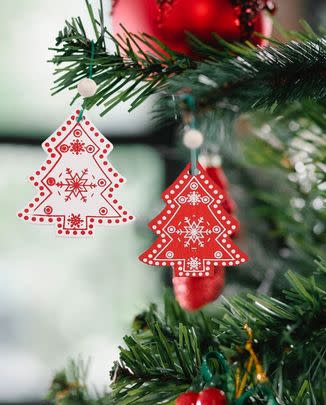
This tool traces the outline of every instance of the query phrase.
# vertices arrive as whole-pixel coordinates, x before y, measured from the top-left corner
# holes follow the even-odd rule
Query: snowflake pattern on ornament
[[[186,225],[184,226],[184,230],[180,229],[176,232],[179,234],[184,234],[184,247],[189,247],[191,242],[196,243],[203,248],[204,244],[204,237],[206,233],[207,235],[209,231],[204,229],[204,227],[202,224],[204,220],[202,217],[198,219],[198,221],[194,220],[192,221],[187,217],[186,216],[185,221]]]
[[[48,224],[55,224],[58,235],[75,237],[93,235],[95,225],[111,225],[127,223],[135,219],[120,203],[114,195],[116,191],[126,180],[107,162],[107,157],[114,147],[95,127],[85,116],[78,122],[79,109],[41,145],[48,154],[48,158],[39,169],[29,179],[38,190],[37,196],[18,214],[19,218],[33,223]]]
[[[83,219],[82,221],[80,214],[74,215],[75,214],[71,214],[68,218],[68,221],[71,227],[73,228],[77,228],[77,229],[81,228],[84,221]]]
[[[223,207],[224,193],[210,178],[200,164],[196,165],[200,174],[194,176],[189,173],[190,165],[188,165],[176,180],[162,195],[167,205],[164,209],[148,226],[157,234],[158,238],[149,249],[140,256],[140,260],[148,265],[159,266],[173,266],[174,277],[206,277],[213,276],[216,266],[237,266],[248,261],[248,257],[236,246],[231,237],[234,232],[239,226],[238,221],[225,211]]]
[[[187,199],[188,203],[194,206],[199,204],[201,201],[201,196],[198,192],[194,191],[188,194]]]
[[[198,271],[200,267],[201,262],[199,258],[197,257],[191,257],[191,258],[187,260],[187,264],[189,268],[190,271]]]
[[[78,155],[84,152],[85,152],[85,143],[80,141],[79,139],[75,139],[77,140],[73,140],[70,144],[70,149],[72,153]]]
[[[87,202],[87,195],[88,191],[98,186],[94,183],[88,181],[91,181],[86,177],[88,174],[88,169],[82,170],[80,175],[77,173],[73,174],[72,170],[70,168],[66,168],[66,172],[69,177],[63,180],[66,182],[60,181],[55,184],[60,188],[65,187],[66,196],[64,198],[66,202],[71,200],[72,196],[76,197],[76,198],[80,197],[80,200],[85,203]],[[62,172],[59,176],[59,179],[62,175]],[[94,175],[92,175],[92,178],[95,179]]]

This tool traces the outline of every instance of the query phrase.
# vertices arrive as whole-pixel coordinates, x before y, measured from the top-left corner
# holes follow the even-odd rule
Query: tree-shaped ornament
[[[248,257],[235,244],[230,237],[240,224],[223,208],[224,193],[211,179],[201,165],[197,163],[197,175],[190,174],[190,163],[186,167],[175,181],[161,196],[167,205],[164,209],[155,219],[150,222],[149,226],[159,237],[149,249],[140,256],[140,261],[153,266],[172,266],[174,273],[174,277],[206,277],[213,276],[216,266],[236,266],[248,261]]]
[[[40,224],[55,224],[58,235],[75,237],[93,235],[95,225],[112,225],[123,224],[131,221],[135,218],[122,206],[115,196],[116,190],[126,181],[113,167],[107,160],[107,157],[114,147],[95,127],[85,116],[81,116],[80,110],[76,110],[50,137],[43,142],[42,147],[49,156],[39,169],[29,179],[38,190],[38,195],[17,215],[24,220]]]

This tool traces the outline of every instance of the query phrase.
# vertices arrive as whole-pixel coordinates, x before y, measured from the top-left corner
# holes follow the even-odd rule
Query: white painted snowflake
[[[187,266],[190,272],[191,271],[198,271],[200,269],[201,261],[198,257],[191,257],[191,258],[187,260]]]
[[[184,246],[189,248],[191,241],[193,244],[197,244],[201,247],[205,246],[203,241],[206,234],[207,235],[208,235],[212,232],[208,229],[205,229],[204,225],[203,224],[204,220],[203,217],[199,218],[196,222],[196,220],[192,220],[186,216],[185,221],[186,225],[184,226],[184,230],[178,230],[177,233],[184,236],[185,241]]]
[[[195,191],[191,191],[187,196],[187,202],[191,205],[195,206],[199,204],[201,201],[201,194]]]

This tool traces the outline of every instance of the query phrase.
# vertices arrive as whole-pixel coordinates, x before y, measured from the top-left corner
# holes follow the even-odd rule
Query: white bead
[[[82,97],[90,97],[94,95],[96,95],[95,94],[97,90],[97,85],[94,80],[87,78],[83,78],[78,84],[77,89],[79,93]]]
[[[183,142],[186,147],[190,149],[196,149],[200,147],[203,143],[204,139],[203,134],[199,131],[195,129],[190,129],[184,132]]]

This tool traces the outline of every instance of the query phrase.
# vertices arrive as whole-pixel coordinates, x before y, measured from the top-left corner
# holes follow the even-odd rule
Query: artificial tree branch
[[[198,53],[202,54],[202,60],[194,60],[182,54],[172,51],[160,41],[148,35],[125,32],[125,36],[110,34],[104,24],[103,6],[101,1],[97,19],[90,3],[86,0],[87,7],[96,38],[95,45],[94,78],[99,88],[97,94],[87,99],[85,105],[88,109],[96,105],[104,105],[103,115],[121,102],[129,101],[133,110],[153,94],[162,92],[169,96],[180,94],[187,89],[196,97],[198,110],[204,113],[211,110],[234,108],[238,111],[247,111],[251,109],[276,107],[285,103],[308,98],[323,101],[326,97],[326,89],[324,85],[326,77],[326,38],[317,36],[309,26],[301,33],[291,33],[292,40],[286,44],[273,40],[269,47],[257,49],[250,46],[238,44],[229,44],[215,36],[216,48],[201,42],[189,34],[189,38]],[[58,77],[55,81],[54,94],[66,88],[75,89],[79,80],[87,75],[91,51],[91,41],[86,32],[82,20],[78,17],[66,22],[63,30],[58,33],[56,47],[50,49],[56,53],[51,62],[57,66],[55,72]],[[173,116],[175,108],[174,103],[168,103],[163,107],[167,115]],[[115,51],[108,50],[113,44]]]
[[[64,404],[73,405],[76,397],[80,398],[80,404],[127,405],[131,404],[146,405],[172,403],[178,395],[186,390],[196,381],[203,356],[209,351],[216,350],[223,352],[229,361],[229,366],[235,371],[247,358],[245,347],[248,337],[243,325],[249,325],[253,332],[253,344],[258,357],[262,360],[279,403],[287,405],[302,404],[307,397],[315,397],[316,404],[322,403],[324,394],[323,385],[326,361],[325,357],[326,321],[325,313],[326,303],[326,262],[322,260],[316,262],[316,269],[313,277],[303,277],[290,271],[287,275],[289,288],[277,299],[261,295],[257,296],[250,294],[246,297],[233,297],[226,301],[223,308],[216,308],[213,314],[194,313],[190,314],[182,311],[170,293],[165,297],[165,309],[163,314],[153,305],[137,319],[133,334],[125,338],[125,347],[120,349],[120,361],[115,364],[112,374],[112,393],[91,401],[84,383],[76,380],[77,371],[72,372],[73,378],[70,383],[62,372],[55,379],[49,397],[59,405],[58,390],[61,395],[65,386]],[[257,404],[266,404],[259,395],[252,394],[252,400]],[[253,374],[249,379],[247,389],[255,382]]]

